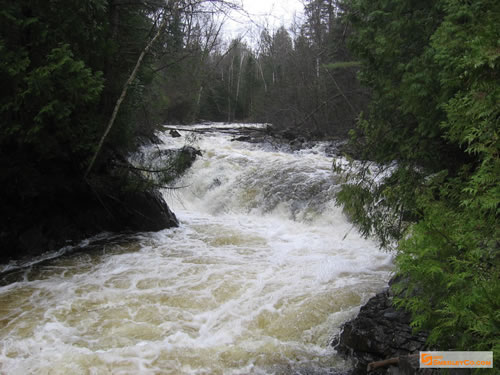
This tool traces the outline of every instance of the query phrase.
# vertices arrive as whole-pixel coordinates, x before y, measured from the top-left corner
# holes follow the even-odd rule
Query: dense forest
[[[223,1],[97,0],[2,0],[0,14],[1,91],[0,174],[2,215],[0,241],[6,252],[16,252],[15,242],[29,248],[37,238],[32,229],[54,208],[72,214],[71,203],[83,196],[98,200],[112,190],[146,189],[131,178],[131,171],[122,172],[124,158],[143,141],[152,137],[159,123],[192,123],[199,120],[268,122],[279,128],[297,128],[318,139],[324,136],[350,137],[351,156],[364,162],[353,161],[350,168],[336,168],[346,179],[337,201],[365,235],[376,235],[384,246],[397,248],[397,271],[402,277],[405,296],[398,303],[413,313],[414,328],[430,330],[430,344],[449,349],[500,351],[500,82],[500,2],[491,0],[418,0],[306,0],[303,23],[290,28],[262,29],[258,40],[250,42],[240,38],[225,42],[219,14],[236,6]],[[59,215],[45,232],[64,225],[64,216]],[[378,175],[371,173],[374,164],[383,169]]]
[[[337,199],[364,233],[377,235],[383,245],[397,244],[397,271],[405,281],[398,286],[407,288],[398,304],[413,312],[413,327],[430,330],[429,343],[439,348],[494,351],[497,358],[500,352],[500,50],[500,3],[496,1],[464,1],[452,0],[434,1],[359,0],[344,1],[348,22],[354,27],[350,47],[361,67],[360,79],[372,92],[369,109],[359,118],[359,126],[351,134],[362,158],[386,166],[376,174],[370,174],[370,161],[360,170],[345,170],[347,182]]]

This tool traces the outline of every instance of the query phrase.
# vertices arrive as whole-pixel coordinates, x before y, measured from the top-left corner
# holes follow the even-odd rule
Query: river
[[[310,149],[291,152],[270,145],[231,141],[231,134],[218,132],[192,133],[179,126],[182,137],[175,139],[164,133],[161,148],[177,148],[189,141],[202,150],[203,154],[176,184],[184,189],[164,191],[165,198],[180,221],[180,227],[157,232],[122,235],[102,234],[74,248],[68,247],[23,267],[1,266],[5,273],[0,288],[0,374],[336,374],[350,367],[338,356],[329,344],[343,322],[355,316],[361,305],[387,284],[392,267],[391,255],[378,249],[375,242],[361,238],[334,203],[336,178],[332,171],[332,158],[326,155],[322,143]]]

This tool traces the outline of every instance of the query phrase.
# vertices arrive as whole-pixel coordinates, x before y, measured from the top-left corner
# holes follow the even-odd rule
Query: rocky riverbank
[[[0,257],[0,264],[8,261],[27,259],[50,250],[55,250],[64,246],[74,244],[84,239],[104,231],[153,231],[178,225],[177,220],[161,196],[158,191],[121,191],[119,181],[105,179],[99,182],[106,182],[106,188],[82,183],[78,188],[74,187],[69,191],[60,192],[49,200],[42,196],[40,201],[30,202],[29,207],[21,208],[17,215],[18,219],[12,222],[8,228],[3,228],[1,242],[3,250]]]
[[[267,144],[282,151],[297,151],[314,147],[319,142],[324,142],[328,144],[324,151],[331,156],[340,156],[346,153],[354,155],[354,151],[350,149],[346,139],[337,137],[328,136],[324,134],[315,132],[310,132],[305,129],[291,128],[276,128],[270,124],[263,127],[255,127],[253,123],[248,126],[244,126],[232,128],[214,126],[202,128],[193,127],[192,129],[185,127],[179,130],[190,132],[194,134],[200,133],[201,134],[214,132],[230,134],[232,137],[232,141],[236,141],[252,143]],[[173,137],[180,137],[180,134],[175,126],[165,126],[164,129]]]
[[[106,168],[85,179],[67,179],[65,184],[55,183],[47,187],[47,194],[40,193],[25,199],[22,205],[17,204],[15,200],[5,206],[2,220],[4,224],[0,232],[0,265],[13,260],[23,262],[47,251],[52,251],[68,245],[73,245],[84,239],[105,231],[109,232],[140,231],[156,231],[178,225],[176,216],[169,208],[158,189],[124,158],[115,154]],[[190,148],[179,150],[168,157],[176,158],[175,173],[180,174],[191,166],[200,151]]]
[[[345,357],[353,359],[355,366],[352,375],[366,374],[370,363],[378,362],[394,358],[398,358],[398,363],[391,362],[377,368],[372,368],[374,373],[381,374],[389,373],[394,374],[415,374],[418,368],[418,357],[412,357],[411,355],[427,349],[425,344],[427,335],[424,331],[413,335],[410,325],[411,316],[408,312],[396,309],[392,303],[394,296],[392,289],[388,288],[370,299],[361,309],[357,317],[344,325],[340,335],[334,343],[337,352]]]
[[[441,372],[436,369],[419,369],[419,351],[433,350],[426,345],[427,332],[413,333],[410,325],[411,315],[406,311],[397,308],[393,305],[394,293],[390,287],[371,298],[360,310],[358,316],[344,325],[339,336],[335,338],[332,344],[340,355],[353,360],[355,366],[350,375],[374,374],[411,375],[436,375]],[[464,369],[451,369],[449,375],[470,375],[470,370]],[[393,284],[396,279],[392,279],[389,284]]]

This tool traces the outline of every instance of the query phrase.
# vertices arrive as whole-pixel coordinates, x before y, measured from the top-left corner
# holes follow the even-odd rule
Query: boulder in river
[[[171,131],[170,129],[169,135],[170,133],[171,137],[176,138],[181,137],[181,135],[177,130],[173,129]]]
[[[393,358],[401,358],[417,353],[421,350],[427,350],[426,343],[427,333],[421,332],[414,334],[410,325],[411,317],[409,312],[395,308],[392,303],[394,295],[389,287],[370,299],[361,309],[357,317],[344,324],[340,337],[336,339],[335,348],[339,354],[354,359],[355,367],[352,373],[354,375],[367,374],[367,364]],[[412,366],[410,360],[404,359],[398,363],[405,363],[405,372],[401,372],[402,367],[387,366],[379,368],[372,373],[411,374],[416,373],[409,370]],[[418,371],[418,363],[416,368],[412,367]]]

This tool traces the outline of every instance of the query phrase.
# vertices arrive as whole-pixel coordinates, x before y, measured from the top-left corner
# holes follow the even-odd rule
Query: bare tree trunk
[[[257,59],[257,65],[259,69],[260,74],[264,85],[264,90],[267,94],[267,85],[263,72],[260,62]]]
[[[239,94],[240,88],[240,83],[241,79],[243,62],[245,57],[245,56],[243,53],[240,58],[240,64],[239,68],[237,84],[236,91],[236,104],[238,101]]]
[[[200,112],[200,106],[202,94],[204,88],[203,85],[200,85],[200,87],[198,93],[196,105],[196,117],[198,117]]]
[[[100,152],[106,138],[115,122],[117,114],[130,86],[134,80],[145,56],[149,51],[156,40],[160,35],[163,29],[167,22],[167,18],[165,14],[164,17],[156,33],[146,46],[141,53],[131,74],[125,84],[123,88],[120,96],[116,103],[111,117],[109,121],[106,129],[100,140],[96,150],[86,171],[84,177],[86,179],[91,170],[94,165],[98,155]]]
[[[228,76],[229,76],[228,81],[228,122],[231,122],[232,109],[231,106],[231,100],[232,86],[234,78],[234,60],[235,56],[233,55],[229,69]]]

